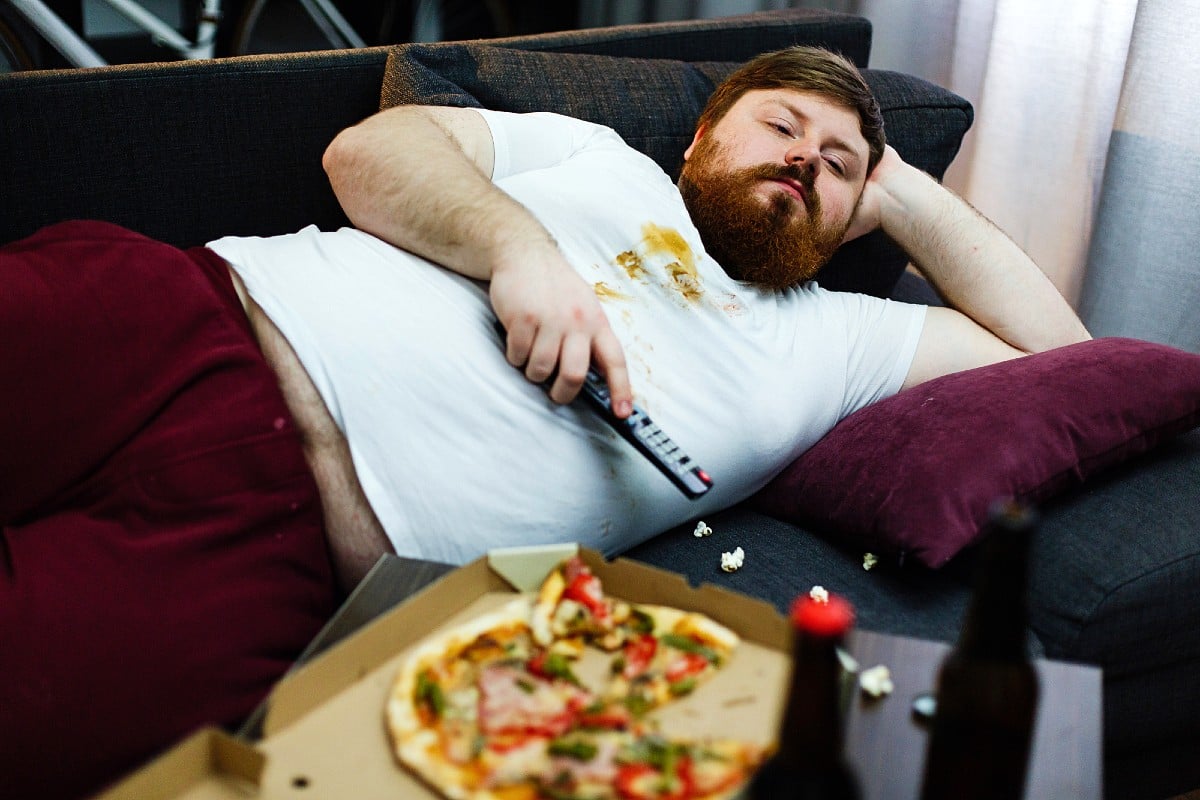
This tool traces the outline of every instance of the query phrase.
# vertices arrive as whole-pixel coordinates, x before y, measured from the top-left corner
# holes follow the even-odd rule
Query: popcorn
[[[872,569],[878,562],[877,556],[872,553],[868,552],[863,554],[863,560],[862,565],[864,570],[868,571]]]
[[[827,603],[829,599],[829,592],[822,586],[818,585],[814,585],[809,593],[809,597],[814,601],[818,603]]]
[[[894,685],[888,668],[884,665],[879,665],[862,671],[859,676],[860,686],[863,692],[874,698],[889,694],[894,690]]]
[[[721,568],[727,572],[732,572],[737,570],[743,565],[744,559],[744,552],[741,547],[737,547],[732,553],[728,552],[721,553]]]
[[[708,526],[705,522],[701,520],[697,524],[693,534],[697,538],[711,535],[713,532],[712,528]]]

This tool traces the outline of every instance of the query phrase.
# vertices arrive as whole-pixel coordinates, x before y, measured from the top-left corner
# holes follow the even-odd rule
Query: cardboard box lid
[[[174,748],[98,796],[95,800],[231,800],[257,797],[266,757],[255,748],[215,728],[204,728],[189,737]]]

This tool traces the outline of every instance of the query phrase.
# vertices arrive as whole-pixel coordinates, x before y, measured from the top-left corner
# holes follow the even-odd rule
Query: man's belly
[[[329,547],[342,588],[347,591],[356,585],[381,555],[394,550],[369,504],[356,475],[347,441],[330,415],[320,395],[288,341],[260,307],[250,298],[239,276],[231,267],[230,274],[266,361],[275,373],[283,396],[301,436],[304,453],[312,471],[321,497]]]

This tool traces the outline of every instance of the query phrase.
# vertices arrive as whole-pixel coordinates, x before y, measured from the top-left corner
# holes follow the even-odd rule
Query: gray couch
[[[384,102],[476,103],[499,108],[560,110],[605,121],[674,172],[703,98],[732,65],[756,53],[795,43],[824,44],[867,66],[872,31],[864,19],[825,12],[787,10],[737,18],[574,32],[468,44],[445,44],[0,76],[0,243],[15,241],[52,222],[79,217],[112,221],[183,247],[223,234],[281,234],[314,223],[326,229],[347,223],[319,166],[322,150],[337,131],[374,112]],[[1200,684],[1200,432],[1184,434],[1047,502],[1034,552],[1031,599],[1034,648],[1048,657],[1097,665],[1104,669],[1105,783],[1111,797],[1163,797],[1200,786]],[[723,536],[694,540],[689,524],[638,546],[628,556],[769,600],[781,608],[816,583],[841,591],[853,599],[863,628],[953,641],[970,589],[970,550],[938,570],[887,564],[865,573],[861,550],[835,537],[763,514],[747,503],[705,520]],[[907,75],[867,73],[884,105],[889,138],[908,159],[940,178],[971,121],[971,107],[958,97]],[[905,257],[886,238],[878,234],[845,249],[820,279],[829,287],[937,303],[928,286],[904,272]],[[720,551],[735,539],[751,556],[754,568],[728,575],[717,570]]]

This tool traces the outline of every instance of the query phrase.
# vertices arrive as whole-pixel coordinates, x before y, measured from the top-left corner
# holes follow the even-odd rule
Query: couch
[[[796,43],[819,44],[841,51],[862,67],[868,66],[872,28],[863,18],[824,11],[789,10],[713,20],[640,25],[466,43],[444,43],[0,76],[0,242],[16,241],[47,224],[76,217],[109,220],[182,247],[227,234],[271,235],[313,224],[326,228],[347,224],[320,167],[321,152],[335,134],[387,104],[417,102],[565,111],[609,124],[675,174],[702,99],[732,66],[757,53]],[[1200,456],[1194,408],[1176,423],[1086,470],[1077,470],[1036,496],[1042,519],[1033,550],[1030,581],[1031,645],[1036,654],[1103,668],[1105,786],[1110,797],[1163,797],[1200,786],[1200,684]],[[717,535],[693,538],[694,521],[651,539],[625,555],[769,600],[781,608],[817,583],[852,599],[862,628],[953,642],[972,587],[973,541],[935,565],[885,554],[873,569],[864,570],[865,543],[779,501],[789,486],[782,484],[705,520]],[[868,78],[884,106],[888,137],[906,158],[940,179],[971,123],[972,108],[962,98],[911,76],[868,69]],[[845,247],[818,279],[827,287],[938,304],[936,292],[905,268],[905,257],[880,233]],[[748,564],[736,574],[719,571],[719,555],[735,545],[743,546]],[[884,463],[873,466],[883,474],[904,470],[905,462]]]

